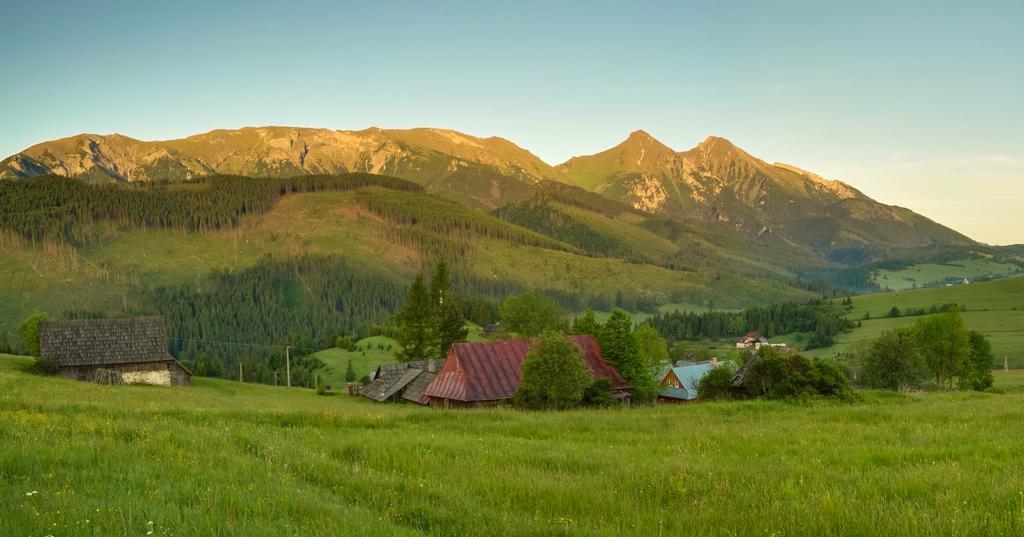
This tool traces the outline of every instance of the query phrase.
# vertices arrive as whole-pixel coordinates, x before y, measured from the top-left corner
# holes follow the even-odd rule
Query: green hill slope
[[[1004,357],[1013,368],[1024,367],[1024,276],[967,285],[908,290],[897,292],[881,293],[852,297],[853,308],[846,318],[857,320],[863,325],[850,333],[838,335],[835,346],[808,352],[817,356],[833,356],[848,352],[857,344],[872,340],[883,331],[912,326],[921,317],[914,315],[891,318],[886,315],[895,306],[902,312],[913,309],[925,309],[946,304],[956,304],[967,309],[962,315],[969,328],[980,331],[990,339],[998,366],[1002,366]]]
[[[944,393],[909,396],[872,394],[856,404],[748,402],[560,412],[521,412],[505,409],[453,412],[403,405],[383,405],[345,396],[317,397],[311,390],[279,388],[199,378],[191,388],[95,385],[21,373],[28,360],[0,355],[0,535],[16,535],[290,535],[679,535],[707,529],[733,535],[763,535],[765,530],[805,535],[917,536],[925,523],[933,535],[1018,534],[1021,530],[1019,490],[1024,489],[1024,478],[1012,470],[1024,445],[1017,427],[1024,398],[1021,376],[998,375],[996,383],[1009,394]],[[700,506],[685,517],[673,515],[680,505]],[[750,472],[750,461],[772,461],[760,472]]]
[[[356,176],[287,184],[282,195],[273,179],[221,178],[209,183],[133,188],[88,187],[68,180],[23,182],[0,190],[0,201],[27,208],[25,197],[38,201],[32,211],[13,211],[0,218],[8,230],[0,245],[0,316],[6,334],[32,310],[44,310],[57,317],[67,313],[121,315],[149,312],[166,315],[173,337],[183,340],[248,341],[282,345],[304,335],[314,347],[332,344],[336,336],[381,321],[403,301],[404,286],[417,271],[443,257],[455,269],[459,293],[496,299],[529,289],[543,290],[571,309],[606,308],[621,296],[627,304],[712,301],[725,307],[809,297],[810,293],[792,287],[782,273],[773,278],[754,278],[721,266],[678,269],[663,264],[599,255],[563,240],[505,221],[478,209],[370,176]],[[620,233],[624,242],[638,236],[674,247],[645,229],[575,207],[564,208],[604,233]],[[206,350],[199,344],[183,346],[191,357]],[[54,198],[74,211],[53,211]]]

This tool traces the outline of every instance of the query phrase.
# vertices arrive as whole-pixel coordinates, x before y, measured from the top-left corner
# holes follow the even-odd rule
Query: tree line
[[[175,228],[189,231],[212,230],[236,225],[243,215],[268,211],[277,199],[290,193],[352,190],[372,186],[401,191],[420,192],[422,187],[409,181],[380,175],[354,173],[342,175],[307,175],[290,178],[257,178],[234,176],[211,176],[186,185],[138,184],[91,184],[80,180],[56,176],[45,176],[22,181],[5,181],[0,184],[0,228],[32,243],[49,241],[80,242],[87,240],[85,225],[109,221],[128,226],[148,228]]]
[[[658,312],[646,322],[671,341],[713,339],[740,336],[754,330],[766,338],[796,332],[811,332],[810,345],[816,347],[831,346],[835,335],[854,327],[853,322],[845,318],[841,308],[818,301],[806,303],[784,303],[750,307],[741,311],[712,311],[702,312],[684,311]]]

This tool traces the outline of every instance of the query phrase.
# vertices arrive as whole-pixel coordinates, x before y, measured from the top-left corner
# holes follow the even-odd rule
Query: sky
[[[256,2],[1,2],[5,21],[0,37],[0,154],[7,156],[42,141],[84,132],[122,134],[146,140],[175,138],[219,128],[278,124],[339,129],[437,127],[507,138],[553,164],[609,148],[642,128],[669,146],[685,151],[710,134],[724,136],[763,160],[785,162],[852,185],[880,201],[908,207],[985,243],[1024,244],[1024,2],[849,2],[787,1],[765,2]]]

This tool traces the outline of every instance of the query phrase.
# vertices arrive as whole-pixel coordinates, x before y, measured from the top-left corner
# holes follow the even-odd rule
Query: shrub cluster
[[[745,369],[739,392],[751,397],[762,397],[770,399],[781,399],[806,396],[847,397],[853,392],[847,371],[835,361],[817,358],[809,359],[800,355],[787,355],[770,348],[764,347],[744,365]]]

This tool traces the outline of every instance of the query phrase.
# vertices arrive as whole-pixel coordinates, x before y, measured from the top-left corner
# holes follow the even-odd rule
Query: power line
[[[284,348],[289,348],[312,352],[316,352],[317,349],[299,347],[292,345],[263,344],[255,343],[247,343],[220,341],[202,339],[186,338],[179,338],[169,337],[170,340],[186,342],[194,342],[212,344],[226,345],[246,347]]]

